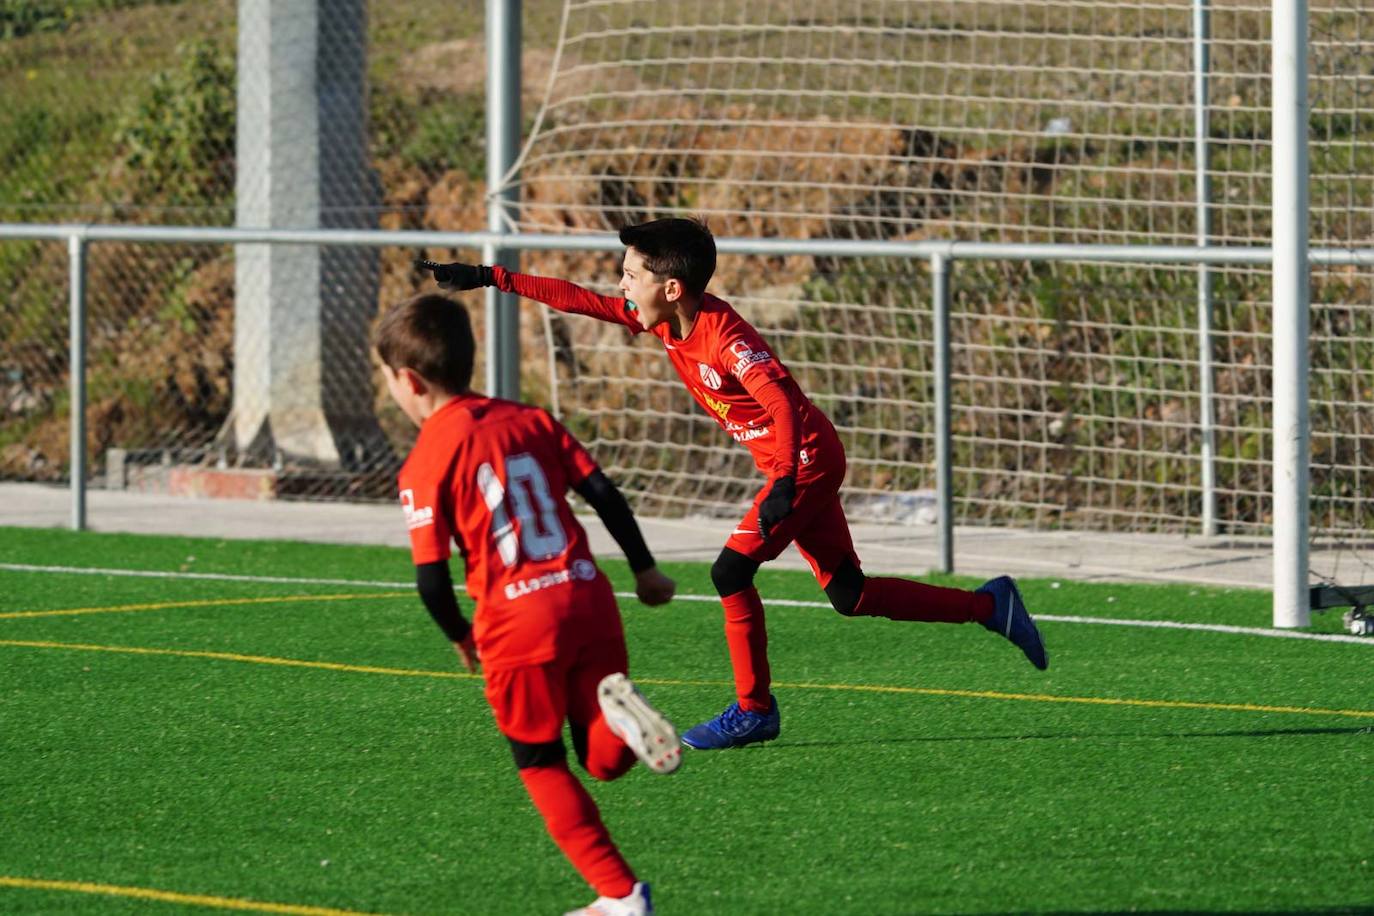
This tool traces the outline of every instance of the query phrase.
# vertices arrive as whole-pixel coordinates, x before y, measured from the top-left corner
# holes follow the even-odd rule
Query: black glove
[[[418,269],[431,271],[438,286],[443,289],[452,290],[468,290],[495,285],[495,278],[491,267],[483,265],[471,265],[459,262],[440,264],[429,260],[417,259],[414,263]]]
[[[792,512],[792,506],[796,490],[794,476],[789,475],[778,478],[773,484],[768,494],[760,505],[758,515],[760,533],[766,540],[770,535],[772,529]]]

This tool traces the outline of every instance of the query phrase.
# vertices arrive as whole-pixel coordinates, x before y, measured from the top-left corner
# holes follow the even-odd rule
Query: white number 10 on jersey
[[[483,463],[477,471],[477,484],[492,517],[492,535],[502,561],[507,568],[515,565],[520,549],[529,560],[542,561],[558,556],[567,548],[567,537],[558,517],[557,503],[550,493],[546,477],[539,463],[528,452],[506,457],[505,464],[507,486],[503,487],[490,463]],[[507,508],[507,492],[516,517],[520,522],[518,540]]]

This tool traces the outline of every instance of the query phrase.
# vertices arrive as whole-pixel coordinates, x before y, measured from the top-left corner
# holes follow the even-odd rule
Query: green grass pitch
[[[680,772],[665,779],[641,770],[591,789],[621,850],[654,889],[660,914],[937,914],[1155,912],[1374,913],[1374,644],[1066,620],[1043,621],[1052,668],[1037,673],[1012,646],[978,627],[844,619],[820,606],[769,605],[770,648],[784,731],[771,745],[721,753],[689,752]],[[433,914],[562,913],[592,896],[542,831],[480,692],[407,587],[412,571],[405,551],[287,543],[196,540],[0,528],[0,913],[248,912]],[[731,694],[718,604],[682,599],[655,610],[621,599],[634,677],[680,728],[720,711]],[[1069,617],[1266,627],[1270,611],[1267,592],[1024,580],[1022,589],[1033,613]],[[807,574],[765,568],[758,584],[767,599],[824,600]],[[258,579],[152,578],[17,569],[22,565],[237,575]],[[705,565],[668,566],[683,595],[712,595]],[[624,564],[605,562],[618,591],[631,587]],[[359,584],[260,581],[261,577],[346,579]],[[1325,614],[1312,629],[1336,633],[1338,620]]]

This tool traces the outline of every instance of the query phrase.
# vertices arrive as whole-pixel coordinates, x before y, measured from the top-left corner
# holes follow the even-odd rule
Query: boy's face
[[[409,370],[403,369],[394,372],[388,365],[383,364],[382,369],[390,395],[408,418],[418,426],[422,423],[423,417],[420,412],[419,393],[416,389],[417,376]]]
[[[647,330],[676,316],[678,303],[684,291],[681,282],[675,279],[662,279],[646,268],[643,255],[633,247],[628,247],[625,252],[619,288],[628,300],[634,303],[637,308],[636,314],[643,327]]]

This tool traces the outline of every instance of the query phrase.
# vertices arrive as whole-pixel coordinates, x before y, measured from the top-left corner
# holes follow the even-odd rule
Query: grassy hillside
[[[232,224],[235,174],[235,12],[228,0],[170,4],[90,1],[72,4],[7,3],[0,13],[0,96],[0,213],[0,221]],[[131,246],[104,244],[91,248],[89,270],[91,443],[96,460],[109,443],[128,448],[195,447],[212,438],[227,415],[232,364],[233,252],[221,246]],[[479,198],[484,124],[481,81],[458,93],[415,85],[406,67],[414,50],[437,41],[472,41],[482,20],[453,16],[451,3],[409,3],[403,15],[383,3],[374,10],[370,109],[373,157],[390,210],[382,225],[421,226],[427,197],[435,185],[459,185],[450,196],[469,201]],[[0,245],[0,289],[6,290],[0,326],[0,398],[9,414],[0,434],[0,477],[59,480],[67,473],[66,252],[62,245],[16,241]],[[403,272],[407,254],[392,257],[394,270]]]

